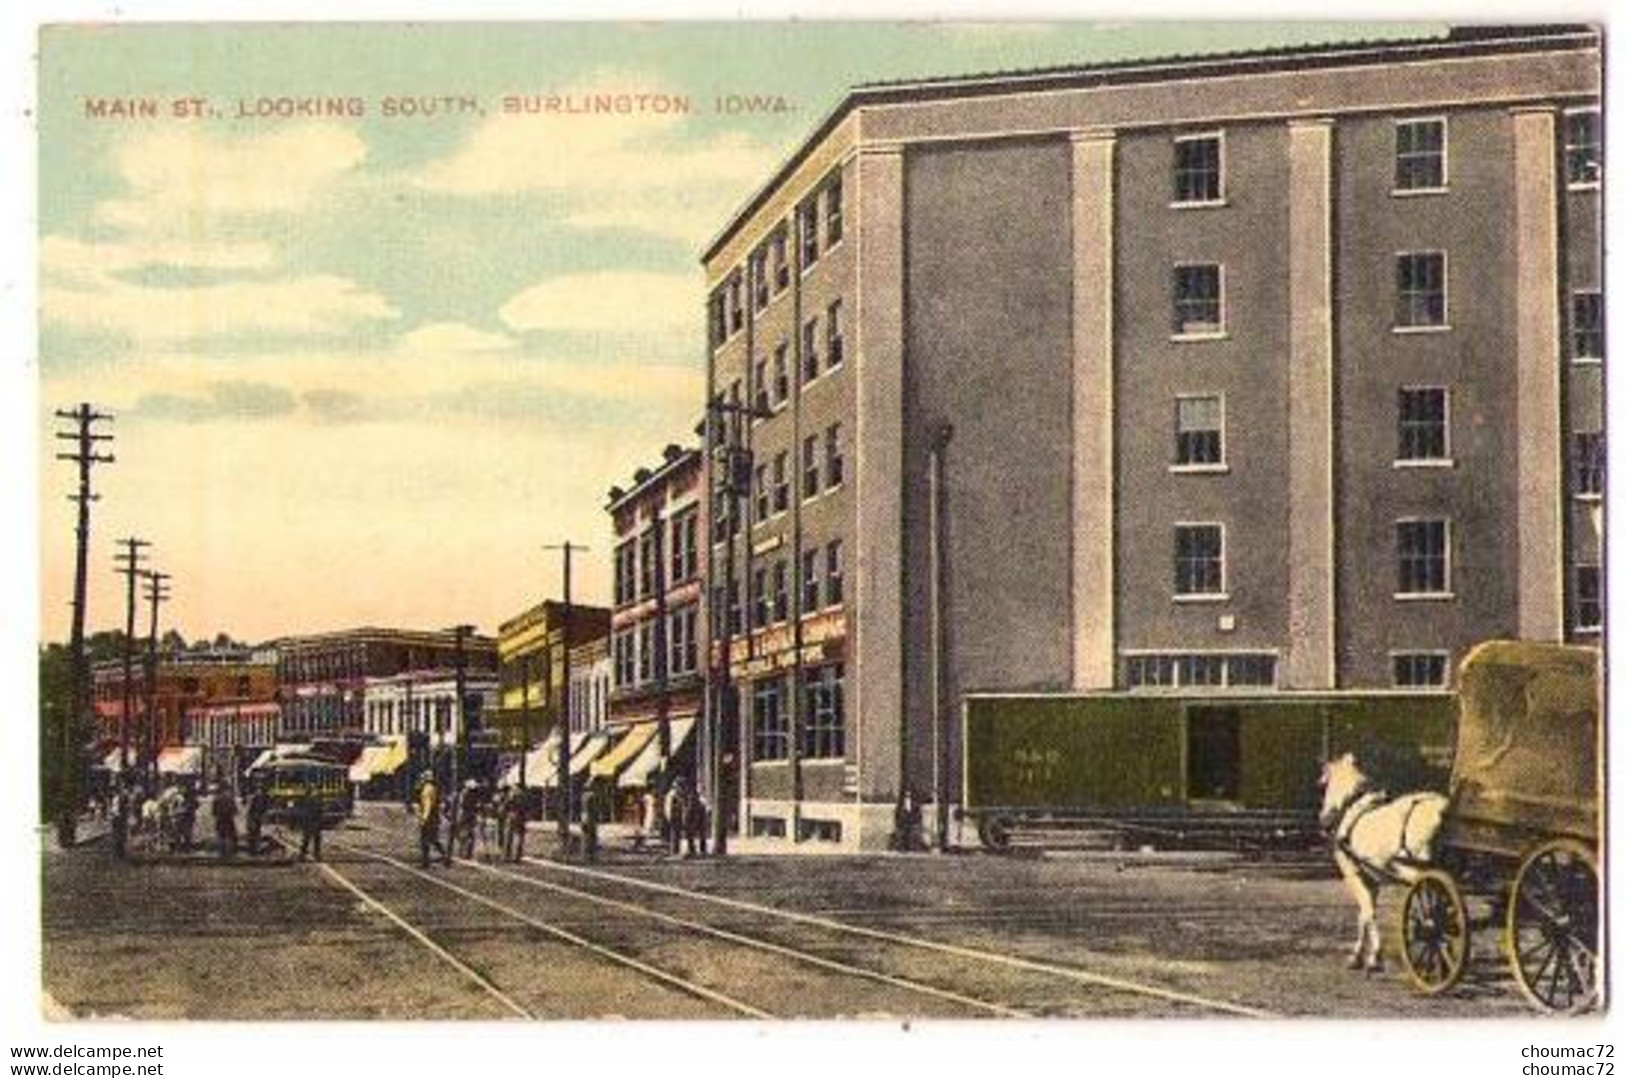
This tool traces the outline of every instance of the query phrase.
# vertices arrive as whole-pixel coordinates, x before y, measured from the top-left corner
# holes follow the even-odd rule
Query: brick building
[[[930,799],[939,745],[942,797],[955,797],[959,702],[965,690],[1270,691],[1448,688],[1453,664],[1483,638],[1596,640],[1601,627],[1602,366],[1600,37],[1583,26],[1461,29],[1439,39],[1327,46],[866,86],[853,90],[703,252],[709,287],[708,394],[730,409],[712,425],[706,480],[716,502],[708,557],[714,629],[733,632],[727,670],[740,689],[741,812],[749,832],[874,845],[890,830],[889,807],[906,784]]]
[[[565,649],[575,649],[607,637],[611,612],[605,608],[573,603],[567,618],[565,604],[556,600],[543,600],[500,624],[498,639],[500,702],[495,724],[503,749],[515,753],[524,746],[527,724],[531,748],[541,742],[555,726],[565,694]]]

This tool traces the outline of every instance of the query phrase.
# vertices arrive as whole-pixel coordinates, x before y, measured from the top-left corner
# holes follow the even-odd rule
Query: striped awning
[[[594,779],[613,778],[628,764],[632,762],[658,732],[658,723],[649,722],[632,725],[616,743],[590,764],[590,774]]]
[[[641,787],[647,785],[649,777],[661,764],[659,739],[651,739],[636,758],[622,773],[618,781],[619,786],[625,788]],[[684,718],[670,721],[670,755],[674,757],[692,734],[695,724],[695,718]]]

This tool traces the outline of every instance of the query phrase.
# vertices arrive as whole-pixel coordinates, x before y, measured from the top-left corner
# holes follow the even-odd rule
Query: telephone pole
[[[573,615],[571,584],[572,574],[572,553],[589,551],[586,546],[566,540],[561,544],[547,545],[545,551],[562,551],[563,583],[563,609],[561,631],[562,671],[562,688],[555,710],[556,723],[560,733],[557,779],[559,794],[558,826],[561,854],[568,857],[570,834],[571,800],[571,734],[569,726],[570,675],[569,630]],[[551,647],[544,642],[547,652],[551,653]]]
[[[473,625],[460,624],[454,627],[455,641],[455,666],[454,681],[456,700],[455,720],[451,770],[453,790],[460,790],[460,759],[465,753],[469,743],[466,708],[466,639],[473,630]]]
[[[77,491],[67,497],[77,503],[76,554],[72,624],[71,628],[72,700],[70,713],[63,718],[59,782],[58,831],[62,845],[71,845],[75,837],[76,823],[74,811],[79,777],[75,741],[85,722],[89,704],[89,665],[84,642],[91,502],[99,499],[91,490],[91,470],[94,465],[114,462],[114,456],[97,452],[97,444],[112,441],[113,435],[95,430],[95,424],[112,420],[109,414],[98,412],[88,403],[82,403],[72,410],[55,410],[56,419],[72,424],[70,429],[55,432],[55,438],[74,443],[72,451],[58,453],[55,458],[76,463],[78,470]]]
[[[133,672],[137,579],[145,573],[142,564],[147,556],[145,550],[152,544],[139,538],[129,537],[118,541],[122,550],[115,555],[115,572],[125,576],[127,585],[125,635],[123,645],[122,694],[119,730],[121,774],[130,768],[129,742],[130,738],[130,721],[133,710]]]
[[[159,605],[170,597],[167,583],[171,574],[150,570],[145,573],[148,588],[146,595],[149,605],[149,627],[145,684],[146,694],[146,708],[147,751],[151,762],[153,780],[157,780],[157,763],[163,740],[157,727],[158,719],[156,712],[156,687],[158,668],[157,647],[158,643]]]

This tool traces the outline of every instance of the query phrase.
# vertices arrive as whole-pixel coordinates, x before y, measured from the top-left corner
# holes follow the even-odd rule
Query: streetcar
[[[267,762],[255,771],[256,781],[262,783],[268,798],[267,818],[270,822],[296,824],[298,807],[307,796],[315,796],[319,801],[324,825],[331,826],[349,817],[353,810],[353,795],[348,766],[324,759],[308,757],[288,757]]]

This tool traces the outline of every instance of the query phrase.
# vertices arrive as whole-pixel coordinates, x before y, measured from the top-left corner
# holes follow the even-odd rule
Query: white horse
[[[1439,794],[1422,792],[1393,797],[1375,787],[1358,766],[1351,752],[1324,764],[1320,779],[1325,794],[1318,822],[1331,839],[1334,859],[1358,908],[1357,939],[1348,963],[1350,969],[1380,970],[1382,965],[1376,909],[1378,890],[1385,881],[1410,882],[1433,857],[1433,847],[1448,800]]]

